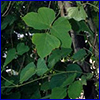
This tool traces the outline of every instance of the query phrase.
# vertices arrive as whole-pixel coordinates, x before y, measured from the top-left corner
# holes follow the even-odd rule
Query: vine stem
[[[5,77],[1,76],[1,78],[2,78],[9,83],[13,84],[13,86],[15,86],[17,85],[12,82],[6,79]]]
[[[83,5],[89,5],[97,9],[98,11],[99,9],[99,8],[92,4],[88,2],[87,3],[83,3]]]
[[[4,17],[9,9],[12,1],[10,1],[6,10],[2,15],[2,17]]]
[[[42,79],[49,77],[51,77],[57,75],[69,73],[75,73],[88,74],[86,73],[85,73],[77,71],[61,71],[61,72],[48,75],[46,75],[42,77],[42,76],[39,78],[33,80],[19,85],[17,83],[17,85],[13,83],[5,78],[3,77],[4,80],[9,81],[9,83],[12,83],[14,85],[12,86],[3,86],[0,88],[12,88],[16,87],[16,88],[29,84],[39,80]]]

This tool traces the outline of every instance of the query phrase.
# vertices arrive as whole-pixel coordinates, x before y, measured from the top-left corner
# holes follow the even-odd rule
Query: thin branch
[[[18,72],[19,74],[20,72],[23,67],[24,62],[25,60],[25,56],[23,56],[23,58],[22,62],[20,66],[20,68]],[[19,64],[19,61],[18,62]]]
[[[10,8],[11,4],[12,1],[10,1],[5,12],[2,14],[2,17],[4,17]],[[5,2],[6,2],[6,1],[5,0]]]
[[[34,82],[42,79],[47,78],[51,76],[51,77],[57,75],[69,73],[78,73],[87,74],[87,73],[76,71],[61,71],[61,72],[48,75],[44,75],[46,76],[40,77],[38,78],[27,82],[19,85],[18,84],[14,86],[7,86],[9,87],[5,86],[0,87],[2,88],[7,88],[18,87],[16,88],[23,86]]]
[[[99,8],[96,6],[88,2],[87,3],[83,3],[83,5],[89,5],[95,8],[99,11]]]
[[[13,86],[15,86],[17,85],[12,82],[6,79],[5,77],[1,76],[1,78],[2,78],[9,83],[13,84]]]
[[[51,1],[49,1],[48,7],[49,9],[51,5]]]

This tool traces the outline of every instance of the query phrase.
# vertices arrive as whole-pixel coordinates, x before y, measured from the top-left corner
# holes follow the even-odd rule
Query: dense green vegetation
[[[79,98],[84,99],[99,99],[99,1],[40,1],[2,1],[1,4],[1,98],[4,99],[75,99]]]

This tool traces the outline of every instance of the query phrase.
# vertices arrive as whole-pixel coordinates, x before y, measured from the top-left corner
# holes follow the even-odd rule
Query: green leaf
[[[67,78],[66,74],[59,74],[61,75],[56,75],[51,78],[50,83],[50,88],[52,89],[56,87],[60,87],[66,79]]]
[[[87,81],[88,80],[92,78],[93,77],[93,73],[87,73],[86,76]]]
[[[91,35],[93,36],[93,34],[94,34],[85,21],[81,21],[78,23],[79,27],[79,31],[78,32],[83,31],[87,32],[86,31]]]
[[[39,58],[37,63],[37,67],[36,71],[38,76],[42,76],[44,73],[48,71],[48,69],[44,60],[45,59]]]
[[[82,60],[86,55],[87,54],[85,50],[83,49],[81,49],[77,51],[72,57],[73,59],[78,60]]]
[[[5,86],[8,86],[13,84],[14,80],[10,80],[5,82]],[[9,83],[9,81],[10,81],[10,82]]]
[[[14,93],[10,93],[10,95],[6,95],[6,99],[9,99],[7,98],[12,99],[20,99],[21,95],[20,92],[14,92],[16,93],[12,92]]]
[[[26,52],[30,51],[29,50],[29,47],[27,46],[23,43],[19,43],[17,46],[17,54],[22,55]]]
[[[83,75],[81,77],[81,84],[83,85],[87,85],[87,81],[86,83],[87,79],[86,81],[86,77],[87,76]]]
[[[65,99],[63,98],[67,95],[66,88],[59,87],[55,87],[57,88],[52,89],[52,93],[51,94],[50,99]]]
[[[39,8],[38,13],[32,12],[31,12],[27,14],[22,18],[28,26],[32,27],[36,29],[46,29],[50,28],[52,23],[55,18],[55,13],[52,9],[44,7],[40,7],[42,8]]]
[[[7,65],[15,58],[16,52],[15,48],[11,48],[13,49],[8,50],[7,55],[5,62],[3,66],[4,67]]]
[[[50,82],[46,82],[48,81],[44,82],[41,86],[41,90],[45,90],[46,91],[50,89]]]
[[[36,33],[38,34],[33,35],[32,40],[33,44],[37,45],[36,46],[37,52],[40,57],[43,58],[50,54],[52,50],[59,47],[60,46],[60,42],[57,38],[53,36],[48,34],[49,33],[44,34],[40,33]]]
[[[72,75],[68,76],[64,82],[63,83],[61,87],[66,87],[66,86],[71,84],[75,79],[76,77],[76,73],[73,74],[75,75]]]
[[[32,95],[30,99],[40,99],[41,97],[40,91],[38,90],[37,89],[33,95]]]
[[[71,45],[72,41],[70,36],[69,35],[68,31],[71,30],[71,26],[69,22],[66,18],[62,17],[61,17],[57,19],[51,28],[50,33],[51,31],[51,34],[58,38],[58,40],[59,38],[62,44],[60,45],[64,48],[71,48]]]
[[[13,23],[17,18],[13,15],[7,15],[3,20],[1,24],[1,30],[4,30],[8,25],[12,25]]]
[[[62,49],[57,49],[53,51],[48,60],[48,65],[49,67],[53,67],[61,58],[68,56],[68,54],[70,54],[72,50],[73,49],[65,48],[60,48]]]
[[[67,74],[70,75],[76,73],[78,78],[82,73],[82,70],[79,65],[75,64],[69,64],[66,69],[69,73]]]
[[[8,3],[7,1],[5,2],[1,5],[1,12],[2,14],[5,9]]]
[[[71,19],[69,20],[73,30],[77,33],[80,34],[81,31],[87,32],[89,35],[93,36],[94,33],[93,33],[85,21],[83,21],[83,20],[78,22],[73,19]]]
[[[70,19],[72,18],[78,21],[85,20],[87,17],[87,15],[83,7],[84,6],[79,6],[81,7],[70,7],[67,9],[68,15],[67,17]]]
[[[24,83],[22,82],[26,81],[33,76],[36,72],[36,67],[34,63],[33,62],[29,63],[26,67],[25,65],[25,68],[23,68],[20,74],[20,83]]]
[[[70,99],[75,99],[80,96],[81,93],[83,88],[81,82],[79,81],[75,81],[75,82],[71,84],[68,88],[68,95]]]

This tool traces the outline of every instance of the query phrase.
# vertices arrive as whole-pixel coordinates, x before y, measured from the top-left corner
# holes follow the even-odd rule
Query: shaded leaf
[[[5,84],[5,86],[8,86],[13,84],[14,80],[8,80],[11,82],[6,81]]]
[[[51,78],[50,83],[50,88],[52,89],[56,87],[60,87],[66,79],[67,78],[66,74],[59,74],[61,75],[56,75]]]
[[[13,49],[8,50],[7,55],[5,62],[3,66],[4,67],[8,64],[15,58],[16,52],[15,48],[11,48]]]
[[[59,49],[55,49],[57,50],[52,51],[52,53],[49,58],[48,61],[48,65],[49,67],[53,67],[61,58],[65,57],[69,54],[71,53],[72,49],[66,48],[61,48],[61,50]]]
[[[32,41],[36,46],[37,52],[40,57],[43,58],[50,54],[52,50],[59,47],[60,45],[60,41],[55,37],[46,33],[46,34],[39,33],[41,34],[38,33],[34,35],[33,34]]]
[[[44,60],[45,59],[39,58],[37,63],[37,67],[36,71],[38,76],[42,76],[44,73],[48,71],[48,69]]]
[[[83,85],[87,85],[87,83],[86,76],[84,75],[82,75],[81,80],[81,84]]]
[[[35,92],[31,97],[30,99],[40,99],[41,97],[40,91],[38,90],[36,91]]]
[[[27,52],[29,51],[29,47],[27,46],[23,43],[19,43],[17,46],[17,54],[22,55]]]
[[[8,25],[12,25],[13,23],[17,18],[13,15],[9,15],[5,17],[1,23],[1,30],[4,30]]]
[[[5,9],[8,3],[9,2],[4,2],[1,6],[1,12],[2,14]]]
[[[36,72],[35,68],[36,70],[36,68],[35,64],[33,62],[29,63],[26,67],[25,65],[25,68],[23,68],[20,74],[20,83],[24,83],[22,82],[26,81],[33,76]]]
[[[82,91],[82,85],[80,81],[75,81],[75,82],[71,84],[68,88],[68,95],[70,99],[75,99],[80,96],[80,95]]]
[[[17,93],[11,93],[10,95],[6,95],[6,98],[4,99],[9,99],[7,98],[12,99],[20,99],[21,95],[20,92],[15,92]]]
[[[51,99],[65,99],[63,98],[67,95],[66,88],[58,87],[54,88],[53,87],[52,92],[50,98]]]
[[[61,47],[66,48],[71,48],[71,45],[72,41],[70,36],[69,35],[68,31],[71,30],[71,26],[69,22],[66,18],[62,17],[61,17],[57,19],[51,28],[50,33],[51,31],[51,34],[58,38],[59,40],[60,38],[61,43]]]
[[[71,19],[69,20],[73,30],[77,33],[80,34],[81,31],[85,31],[84,32],[88,34],[86,35],[92,35],[92,37],[94,33],[93,33],[85,21],[83,21],[83,20],[78,22],[73,19]]]
[[[78,78],[82,73],[82,70],[79,65],[75,64],[69,64],[66,69],[69,73],[66,75],[70,75],[76,73]]]
[[[72,75],[68,76],[64,82],[63,83],[61,87],[66,87],[66,86],[71,84],[75,79],[76,77],[76,73],[73,74],[75,75]]]
[[[48,81],[44,82],[41,86],[41,90],[45,90],[45,91],[50,89],[50,82],[46,82]]]
[[[83,49],[81,49],[77,51],[72,57],[73,59],[78,60],[82,60],[86,55],[87,54],[85,50]]]
[[[88,80],[92,78],[93,77],[93,73],[87,73],[86,76],[87,81]]]

